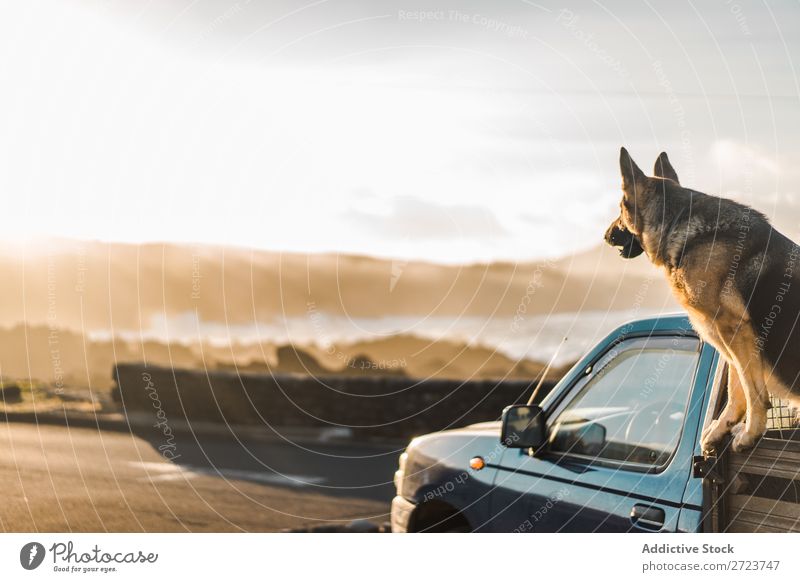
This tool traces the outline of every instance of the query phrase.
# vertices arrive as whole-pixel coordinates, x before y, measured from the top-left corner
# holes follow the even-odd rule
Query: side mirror
[[[546,441],[545,420],[542,407],[527,405],[512,405],[504,409],[502,416],[501,444],[509,448],[528,448],[539,449]]]

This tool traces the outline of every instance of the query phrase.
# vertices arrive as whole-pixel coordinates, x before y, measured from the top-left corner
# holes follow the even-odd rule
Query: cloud
[[[766,154],[758,147],[730,140],[724,139],[713,143],[711,147],[711,156],[721,169],[729,173],[740,175],[749,172],[763,172],[773,175],[778,174],[780,167],[775,156]]]
[[[491,209],[468,205],[448,205],[436,203],[409,196],[396,197],[389,200],[376,200],[366,195],[362,195],[355,201],[354,209],[349,212],[348,220],[355,226],[376,235],[397,240],[413,239],[440,240],[465,238],[474,239],[495,239],[509,236],[509,232],[504,228]]]
[[[194,241],[308,252],[356,252],[448,262],[556,256],[596,243],[619,204],[617,150],[625,143],[644,168],[665,148],[688,186],[742,200],[775,217],[776,226],[799,224],[800,144],[795,128],[800,121],[786,55],[797,53],[800,21],[786,16],[797,8],[774,8],[788,47],[778,44],[774,21],[751,11],[747,17],[753,45],[730,43],[721,56],[696,16],[677,9],[660,9],[666,20],[685,37],[680,46],[649,7],[610,9],[638,33],[635,39],[605,9],[574,7],[580,30],[608,54],[623,60],[628,78],[615,74],[572,29],[555,22],[561,6],[544,2],[551,12],[523,3],[514,6],[475,0],[437,0],[429,8],[444,11],[440,19],[421,21],[400,18],[398,6],[388,1],[309,4],[300,9],[289,1],[226,3],[217,0],[192,4],[158,3],[139,16],[137,2],[110,3],[103,11],[52,0],[45,20],[26,3],[8,3],[0,9],[0,34],[13,40],[0,53],[6,63],[0,111],[5,121],[0,144],[6,163],[0,175],[0,191],[5,191],[3,240],[45,235],[123,241]],[[742,32],[727,6],[700,8],[720,32],[735,38]],[[482,24],[484,17],[529,31],[527,38]],[[657,58],[672,89],[666,91],[652,69]],[[735,54],[736,68],[723,61]],[[373,194],[352,195],[360,187]]]
[[[753,206],[771,218],[779,229],[787,231],[790,236],[794,236],[800,219],[800,206],[797,195],[800,178],[800,153],[791,149],[770,150],[757,143],[745,143],[731,139],[719,139],[710,146],[708,157],[711,162],[711,167],[715,169],[718,182],[707,187],[706,191],[728,197]]]

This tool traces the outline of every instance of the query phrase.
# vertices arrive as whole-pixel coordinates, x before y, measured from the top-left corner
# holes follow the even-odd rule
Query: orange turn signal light
[[[482,470],[486,465],[486,464],[483,458],[479,456],[477,456],[470,459],[469,464],[470,468],[477,471]]]

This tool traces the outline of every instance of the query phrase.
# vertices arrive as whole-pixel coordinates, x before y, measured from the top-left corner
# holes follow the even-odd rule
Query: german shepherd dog
[[[773,228],[763,214],[742,204],[682,187],[666,153],[661,153],[655,164],[654,177],[645,176],[624,147],[619,153],[623,195],[619,215],[606,231],[605,242],[619,249],[623,257],[632,258],[644,253],[652,263],[663,268],[673,293],[688,313],[691,323],[703,340],[714,346],[728,363],[728,396],[726,405],[718,418],[708,425],[701,438],[703,450],[710,451],[730,432],[734,451],[751,448],[765,432],[770,394],[796,403],[800,400],[800,247]]]

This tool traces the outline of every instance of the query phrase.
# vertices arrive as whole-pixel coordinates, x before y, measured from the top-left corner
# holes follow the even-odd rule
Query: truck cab
[[[727,483],[716,458],[703,457],[698,443],[702,429],[720,409],[725,393],[725,365],[713,347],[701,341],[684,315],[635,320],[617,329],[586,354],[539,404],[509,406],[500,420],[422,436],[413,440],[401,457],[395,480],[397,494],[392,504],[392,527],[395,532],[444,531],[511,532],[702,532],[712,522],[720,529],[719,511],[725,505],[719,491]]]

